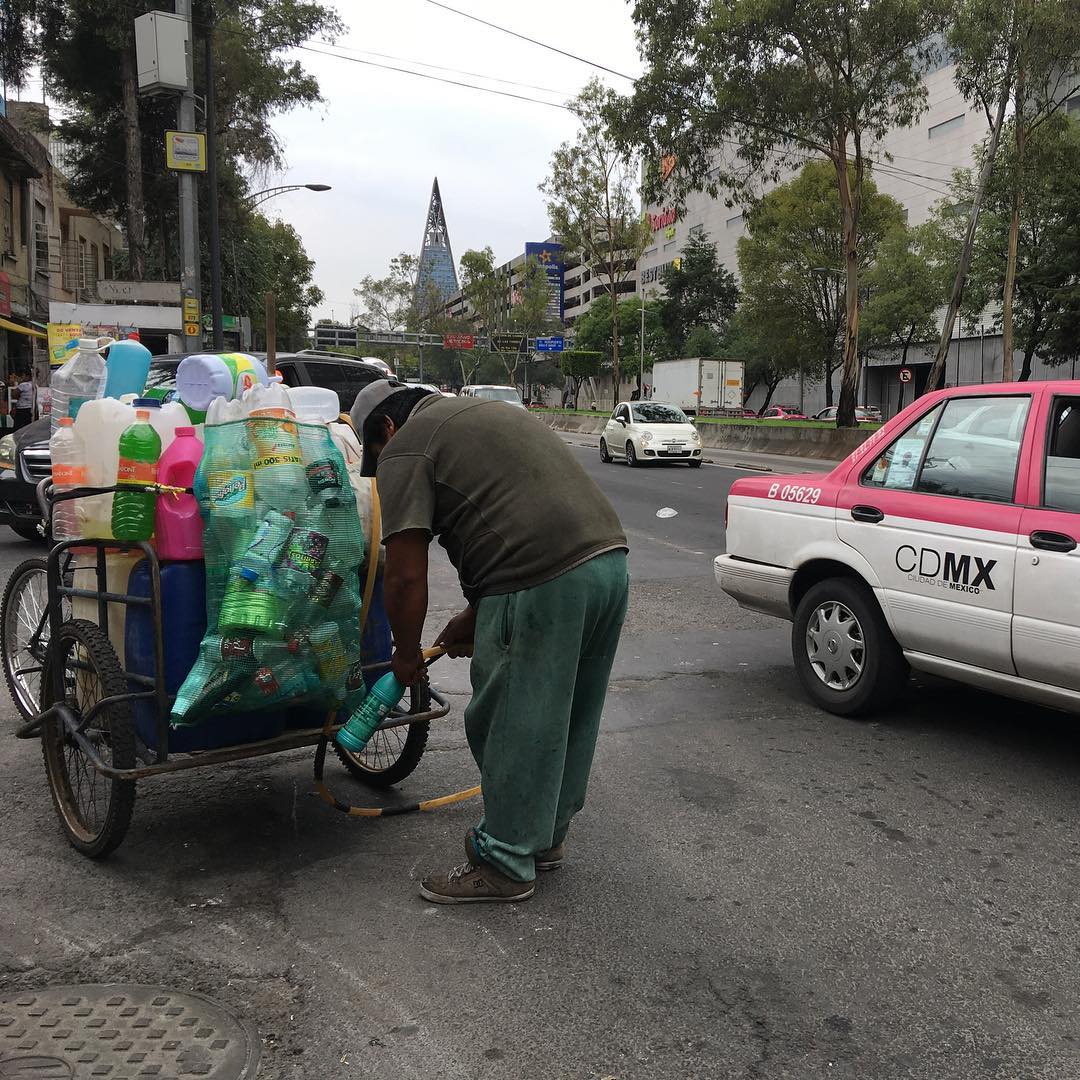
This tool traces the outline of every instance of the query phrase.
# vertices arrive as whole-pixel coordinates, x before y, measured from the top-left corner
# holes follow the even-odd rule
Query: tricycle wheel
[[[333,746],[341,761],[351,775],[373,787],[388,787],[402,781],[414,771],[425,751],[429,734],[430,722],[423,722],[376,731],[362,752],[356,753],[346,750],[334,741]],[[427,685],[414,687],[411,692],[410,710],[413,714],[430,709],[431,700]]]
[[[0,652],[2,656],[4,677],[12,699],[22,717],[29,720],[37,714],[41,697],[42,671],[49,638],[47,559],[38,557],[25,560],[14,569],[7,582],[0,605]]]
[[[53,801],[66,837],[77,850],[91,858],[104,858],[122,842],[130,824],[135,796],[135,781],[104,778],[95,768],[89,756],[67,732],[61,720],[55,717],[42,725],[42,750]],[[47,650],[42,696],[42,710],[61,700],[80,718],[94,704],[106,698],[127,693],[129,689],[109,639],[98,626],[84,619],[65,622]],[[135,729],[128,701],[113,703],[96,713],[85,733],[104,764],[118,770],[136,767]],[[54,675],[59,664],[62,693],[58,696],[54,689]]]

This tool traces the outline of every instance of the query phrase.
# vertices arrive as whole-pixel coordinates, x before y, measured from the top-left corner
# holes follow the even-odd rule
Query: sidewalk
[[[759,452],[705,448],[703,461],[718,466],[733,468],[743,468],[787,474],[811,472],[816,473],[828,473],[840,462],[797,457],[784,454],[769,454]],[[598,449],[600,436],[555,430],[570,444]]]

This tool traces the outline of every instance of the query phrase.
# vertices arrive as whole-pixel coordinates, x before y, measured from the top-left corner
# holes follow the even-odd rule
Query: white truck
[[[743,399],[744,366],[742,361],[716,358],[690,358],[658,362],[653,366],[652,399],[670,403],[691,414],[705,414],[742,409]]]

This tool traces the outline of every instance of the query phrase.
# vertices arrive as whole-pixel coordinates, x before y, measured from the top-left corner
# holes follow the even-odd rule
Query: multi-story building
[[[896,198],[904,207],[909,225],[918,225],[928,219],[935,204],[949,197],[953,171],[974,166],[976,149],[989,130],[983,112],[966,101],[955,85],[953,66],[943,54],[941,62],[924,74],[928,108],[914,127],[893,129],[882,141],[870,147],[874,180],[879,190]],[[714,243],[720,262],[737,275],[737,240],[746,233],[744,208],[698,193],[688,197],[683,213],[666,203],[645,207],[654,238],[640,261],[641,287],[646,296],[662,294],[664,272],[692,234],[705,232]],[[961,321],[954,332],[954,348],[947,365],[946,381],[952,384],[992,381],[1002,376],[1001,338],[993,328],[992,312],[973,325]],[[867,360],[860,389],[860,401],[881,407],[888,415],[896,411],[899,399],[899,358],[887,350]],[[778,386],[773,401],[797,404],[810,413],[825,406],[824,386],[788,381]],[[909,366],[914,368],[916,389],[925,382],[937,341],[909,352]],[[1047,372],[1037,361],[1033,377],[1044,377]],[[749,404],[757,405],[760,392]]]

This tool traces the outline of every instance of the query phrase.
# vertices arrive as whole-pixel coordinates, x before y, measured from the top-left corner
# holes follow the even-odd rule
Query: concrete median
[[[704,448],[784,455],[832,461],[842,461],[872,433],[872,428],[845,429],[805,427],[793,422],[790,427],[750,423],[746,424],[711,423],[703,419],[697,424]],[[556,430],[600,437],[608,419],[606,415],[559,414],[542,414],[544,421]]]

